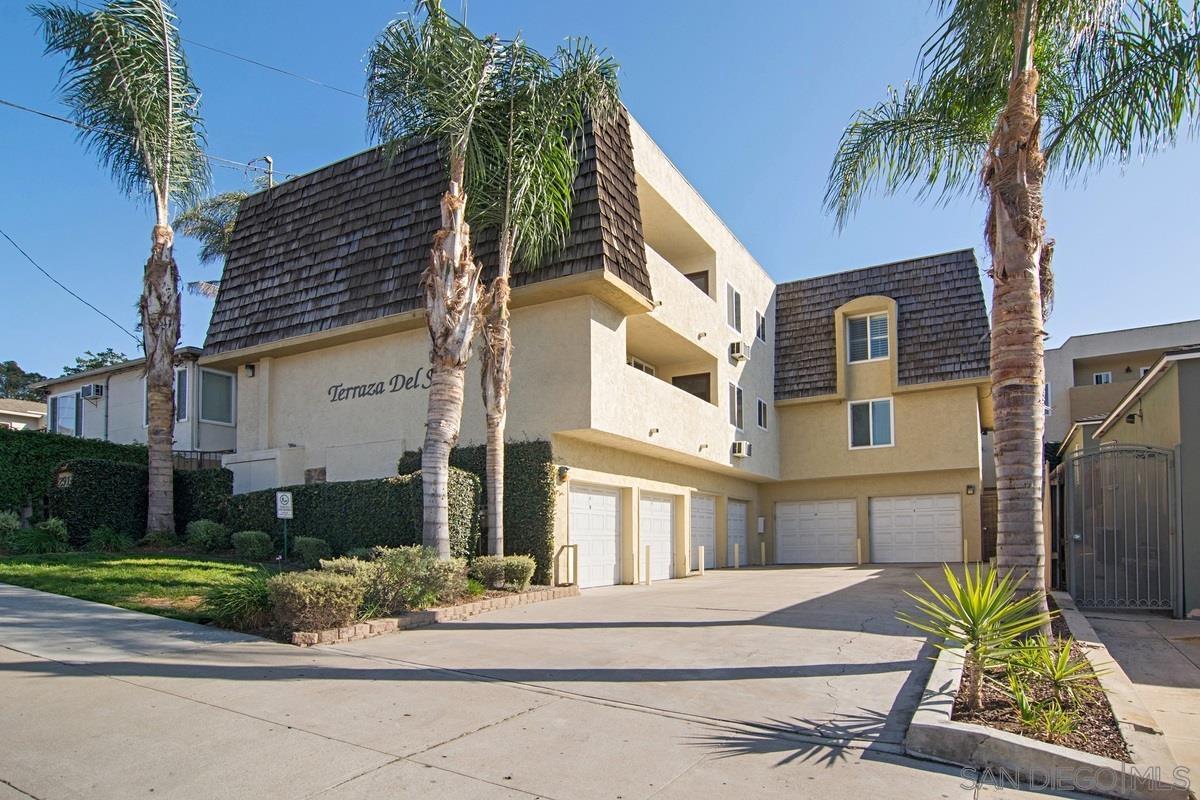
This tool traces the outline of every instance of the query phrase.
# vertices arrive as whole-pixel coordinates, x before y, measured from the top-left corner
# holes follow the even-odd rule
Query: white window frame
[[[758,428],[765,431],[768,430],[767,421],[768,408],[764,398],[758,397],[756,405],[757,417],[757,424]]]
[[[730,328],[740,333],[742,332],[741,303],[741,294],[732,284],[727,282],[726,305],[727,303],[727,323]]]
[[[1093,372],[1093,385],[1107,385],[1112,383],[1112,371]],[[1097,380],[1100,378],[1104,378],[1104,380]]]
[[[627,355],[627,365],[648,375],[656,377],[656,368],[652,365],[637,357],[632,355]]]
[[[891,356],[890,325],[889,312],[875,312],[851,316],[847,316],[845,322],[845,335],[847,363],[854,364],[888,360]],[[867,323],[867,358],[854,359],[852,353],[850,330],[851,321],[865,319]],[[872,356],[872,344],[880,337],[874,337],[871,332],[871,320],[878,317],[883,317],[885,322],[884,328],[885,332],[881,340],[885,343],[887,352],[881,356]]]
[[[894,411],[894,397],[880,397],[847,402],[847,437],[848,445],[851,450],[861,450],[887,448],[895,446],[896,435]],[[874,444],[873,404],[887,401],[889,410],[889,424],[891,436],[889,442],[885,444]],[[853,407],[864,404],[868,406],[869,437],[872,443],[865,445],[853,445]]]
[[[744,413],[743,390],[738,384],[731,382],[728,384],[730,392],[730,424],[734,426],[737,431],[744,431]]]
[[[197,381],[198,397],[198,418],[201,423],[231,427],[235,427],[237,422],[237,382],[235,373],[205,368],[198,369],[201,378]],[[206,372],[229,377],[231,381],[230,404],[230,421],[206,419],[203,413],[203,382]]]
[[[756,327],[755,336],[759,341],[766,342],[766,319],[764,314],[756,310],[755,312],[756,318]]]
[[[57,428],[57,424],[61,415],[57,407],[57,403],[60,398],[67,397],[72,397],[72,410],[75,417],[75,429],[73,433],[69,434],[61,434],[77,437],[82,437],[82,428],[83,404],[76,398],[81,393],[77,390],[57,394],[50,397],[50,402],[55,405],[53,411],[49,408],[47,409],[48,417],[52,416],[55,424],[51,431],[53,433],[61,433]],[[47,421],[48,425],[52,421],[48,419]]]

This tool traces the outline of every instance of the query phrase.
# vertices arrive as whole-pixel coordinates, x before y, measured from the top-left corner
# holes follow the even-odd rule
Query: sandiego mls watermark
[[[981,768],[965,767],[960,774],[964,780],[962,788],[969,789],[981,784],[1001,788],[1018,786],[1035,790],[1074,791],[1113,794],[1121,787],[1136,783],[1151,783],[1186,790],[1191,788],[1190,770],[1186,767],[1176,767],[1169,774],[1156,765],[1140,768],[1131,764],[1121,764],[1119,769],[1088,767],[1057,768],[1050,771],[1017,768],[991,767]]]

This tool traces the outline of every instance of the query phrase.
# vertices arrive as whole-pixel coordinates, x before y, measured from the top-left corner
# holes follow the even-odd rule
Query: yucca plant
[[[966,689],[971,708],[976,709],[982,707],[982,688],[985,671],[1012,650],[1018,637],[1049,624],[1049,614],[1038,610],[1044,599],[1034,595],[1017,595],[1022,578],[1009,571],[1001,575],[991,568],[964,568],[961,582],[948,565],[942,565],[948,592],[941,592],[923,578],[919,579],[930,596],[922,597],[907,591],[923,618],[915,618],[906,612],[897,613],[897,619],[944,640],[935,645],[940,648],[961,648],[964,652]]]
[[[1095,680],[1098,674],[1086,657],[1077,656],[1072,653],[1073,638],[1069,637],[1055,641],[1039,634],[1015,649],[1008,660],[1009,671],[1025,678],[1043,683],[1050,687],[1056,701],[1062,705],[1073,705],[1097,692]]]

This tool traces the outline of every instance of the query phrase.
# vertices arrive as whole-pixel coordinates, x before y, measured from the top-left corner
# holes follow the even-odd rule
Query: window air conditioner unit
[[[85,399],[98,399],[104,397],[104,388],[103,384],[87,384],[81,387],[81,397]]]
[[[732,456],[738,458],[745,458],[751,456],[752,446],[749,441],[741,440],[734,440],[732,447]]]
[[[730,344],[730,358],[736,362],[740,362],[748,360],[749,356],[749,348],[743,341],[735,341]]]

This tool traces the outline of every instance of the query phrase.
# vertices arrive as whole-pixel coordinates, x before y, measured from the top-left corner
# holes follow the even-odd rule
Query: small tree
[[[63,366],[62,376],[68,376],[91,370],[118,364],[128,360],[128,356],[110,347],[98,353],[88,350],[81,356],[76,357],[74,365]]]

